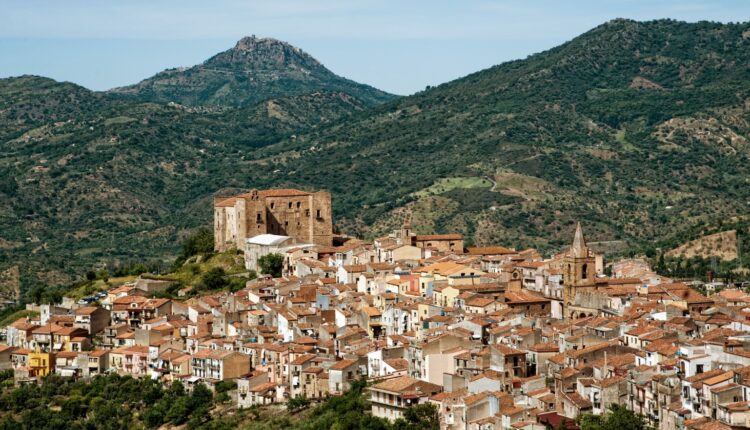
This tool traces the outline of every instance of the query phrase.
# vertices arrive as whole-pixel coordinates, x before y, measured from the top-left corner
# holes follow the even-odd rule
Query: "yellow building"
[[[483,271],[450,261],[436,263],[416,270],[422,277],[426,275],[434,276],[434,282],[445,281],[450,285],[474,285],[480,283],[480,277],[486,274]]]
[[[33,352],[29,352],[28,357],[28,378],[42,378],[54,372],[55,357],[53,353],[43,352],[38,348]]]

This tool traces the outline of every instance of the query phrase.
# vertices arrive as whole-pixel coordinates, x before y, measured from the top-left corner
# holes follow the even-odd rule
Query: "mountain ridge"
[[[726,158],[729,167],[724,186],[732,197],[745,169],[740,163],[748,156],[743,141],[747,139],[748,24],[683,23],[669,20],[646,22],[616,20],[604,24],[560,46],[524,59],[500,64],[376,109],[374,114],[355,124],[351,121],[331,129],[328,136],[303,136],[297,145],[329,149],[309,156],[316,166],[331,170],[343,159],[358,159],[357,168],[347,170],[354,183],[348,182],[346,187],[364,185],[370,195],[367,202],[347,196],[343,213],[361,213],[361,204],[367,204],[371,215],[360,221],[350,216],[349,226],[361,230],[366,224],[381,224],[372,234],[379,234],[396,225],[380,221],[400,219],[392,213],[377,213],[379,208],[415,205],[406,196],[433,185],[438,177],[515,175],[515,179],[537,184],[545,193],[574,199],[577,210],[559,221],[536,222],[531,234],[511,235],[496,233],[518,230],[519,225],[482,225],[487,220],[466,220],[462,209],[448,217],[432,213],[423,223],[430,228],[436,226],[472,233],[478,226],[485,241],[534,241],[545,224],[553,228],[549,245],[562,246],[554,231],[577,218],[593,218],[595,234],[618,236],[625,232],[600,214],[613,209],[632,214],[638,208],[625,202],[638,200],[632,191],[641,178],[629,178],[627,168],[649,165],[647,189],[665,203],[657,210],[658,201],[643,201],[648,210],[628,221],[628,239],[641,241],[664,237],[664,231],[657,231],[662,218],[703,223],[711,213],[673,218],[664,208],[685,206],[671,204],[666,185],[680,168],[701,179],[693,185],[678,177],[676,187],[695,197],[716,189],[715,176],[698,175],[696,170],[717,157]],[[692,140],[698,130],[688,124],[718,124],[715,129],[741,137],[722,144],[727,153],[737,152],[735,159],[714,153],[714,147],[696,147]],[[666,151],[674,145],[659,136],[674,132],[672,118],[691,118],[686,124],[676,123],[684,144],[677,150],[697,155],[696,159],[676,159]],[[411,176],[397,175],[400,180],[391,182],[376,170],[360,174],[376,161],[383,166],[409,160]],[[517,208],[535,220],[547,203],[539,203],[527,197]],[[278,162],[277,169],[307,171],[304,153],[287,164]],[[464,203],[434,195],[419,204],[463,207]],[[283,150],[273,153],[273,148],[289,148],[289,141],[265,148],[267,161],[283,158]],[[664,90],[632,88],[636,76],[659,84]],[[387,184],[380,193],[358,179],[369,175],[374,183]],[[452,160],[457,167],[436,161],[422,162],[421,152],[431,150],[431,160]],[[593,193],[589,201],[581,201],[573,190],[576,186]],[[726,200],[733,216],[739,210],[740,202],[734,197]],[[618,201],[607,201],[606,193],[615,193]],[[513,194],[513,186],[498,191]],[[334,193],[345,189],[333,183]],[[590,177],[593,173],[606,175],[602,178]],[[663,168],[668,160],[675,168]],[[677,229],[673,222],[665,230]],[[564,202],[551,202],[555,208]]]
[[[212,195],[228,190],[274,187],[331,190],[335,217],[342,231],[374,238],[408,220],[417,232],[460,232],[472,244],[494,243],[552,251],[566,245],[571,223],[581,219],[591,240],[615,241],[637,247],[652,247],[703,227],[715,229],[726,219],[743,220],[748,196],[750,119],[749,24],[684,23],[673,21],[640,22],[620,20],[606,23],[562,45],[521,60],[500,64],[413,95],[374,105],[346,92],[325,91],[311,85],[305,94],[260,100],[246,107],[157,103],[28,78],[0,83],[0,232],[0,269],[19,263],[18,254],[27,256],[21,279],[37,276],[47,283],[58,283],[88,268],[151,259],[174,251],[176,242],[198,226],[210,223]]]
[[[397,97],[367,85],[358,83],[334,74],[316,59],[301,49],[290,44],[276,39],[251,36],[240,39],[232,48],[214,55],[200,64],[190,67],[168,69],[135,84],[111,89],[108,93],[132,98],[141,101],[164,102],[174,102],[187,105],[222,105],[236,107],[244,107],[272,98],[302,94],[312,91],[345,92],[364,101],[370,107]]]

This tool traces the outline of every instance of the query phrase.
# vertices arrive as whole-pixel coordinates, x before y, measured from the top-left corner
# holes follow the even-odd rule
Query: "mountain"
[[[266,182],[284,186],[303,185],[330,189],[335,197],[340,225],[350,231],[371,235],[381,234],[408,219],[417,231],[460,231],[477,244],[498,243],[554,250],[566,244],[574,221],[582,220],[589,235],[608,251],[637,246],[656,246],[685,230],[747,217],[750,125],[750,24],[690,23],[665,20],[646,22],[614,19],[554,49],[484,70],[377,108],[368,115],[265,148],[254,156],[289,175],[284,181]],[[311,175],[316,171],[327,171],[323,176]]]
[[[0,80],[0,270],[21,265],[21,279],[27,286],[38,281],[48,285],[63,283],[91,268],[111,263],[122,264],[153,259],[161,252],[173,253],[182,235],[205,223],[210,215],[211,194],[222,187],[247,188],[246,172],[254,165],[243,160],[257,148],[304,131],[326,126],[367,108],[364,102],[346,93],[320,92],[271,99],[244,108],[191,107],[175,104],[147,103],[123,100],[105,93],[95,93],[76,85],[31,76]]]
[[[687,23],[668,20],[644,22],[615,19],[559,46],[521,60],[505,63],[407,97],[377,104],[349,91],[322,89],[313,82],[305,93],[267,98],[269,93],[246,105],[246,94],[232,102],[219,103],[213,86],[200,96],[195,87],[215,76],[197,66],[195,80],[185,80],[185,99],[165,104],[169,97],[151,99],[133,88],[129,95],[91,92],[75,85],[30,76],[0,81],[0,270],[20,264],[22,282],[60,283],[95,266],[143,261],[175,254],[180,239],[197,227],[211,225],[211,197],[253,187],[325,188],[332,192],[337,226],[343,231],[372,237],[409,221],[417,232],[460,232],[475,244],[496,243],[554,251],[567,244],[574,221],[581,220],[592,244],[608,252],[660,246],[667,250],[732,223],[746,223],[750,172],[750,24]],[[230,50],[209,61],[246,67]],[[315,63],[294,57],[295,67],[311,71]],[[237,81],[231,75],[225,82],[235,95]],[[182,94],[182,86],[169,91]]]
[[[370,106],[394,99],[395,96],[366,85],[360,84],[336,75],[307,53],[287,43],[269,38],[257,38],[253,36],[241,39],[233,48],[216,55],[197,66],[166,70],[135,85],[112,89],[111,93],[133,97],[139,100],[157,102],[174,102],[186,105],[207,105],[248,106],[267,99],[304,94],[314,91],[341,92],[349,94],[363,101]]]

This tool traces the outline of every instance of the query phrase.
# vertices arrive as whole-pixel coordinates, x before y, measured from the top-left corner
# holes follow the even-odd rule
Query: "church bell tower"
[[[581,225],[579,221],[576,227],[573,243],[563,260],[563,307],[564,315],[568,315],[570,307],[575,305],[575,297],[580,288],[591,287],[595,286],[595,257],[586,244]]]

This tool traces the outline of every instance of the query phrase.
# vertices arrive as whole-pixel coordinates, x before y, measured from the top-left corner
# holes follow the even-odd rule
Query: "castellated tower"
[[[595,288],[595,284],[596,262],[595,257],[586,244],[580,223],[577,223],[573,243],[563,260],[563,315],[570,317],[571,307],[575,306],[575,301],[576,293],[584,289]]]
[[[232,197],[214,197],[214,226],[215,248],[219,252],[234,248],[244,249],[245,240],[264,233],[292,237],[299,242],[328,246],[332,245],[332,214],[330,193],[322,191],[312,193],[294,189],[277,189],[261,190],[253,189],[248,192]]]

